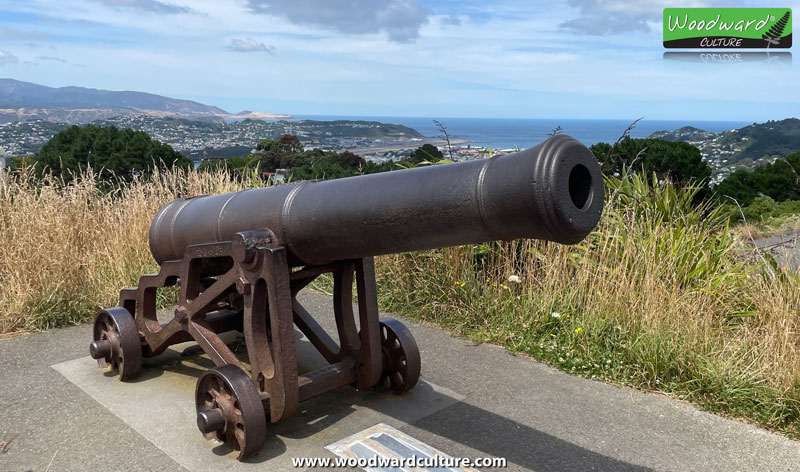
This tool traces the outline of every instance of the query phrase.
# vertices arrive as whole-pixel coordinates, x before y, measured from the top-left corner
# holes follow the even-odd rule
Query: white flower
[[[520,277],[516,275],[512,275],[508,277],[508,281],[514,283],[520,283],[521,281]]]
[[[561,318],[561,314],[557,312],[552,312],[551,315],[551,317],[556,318]]]

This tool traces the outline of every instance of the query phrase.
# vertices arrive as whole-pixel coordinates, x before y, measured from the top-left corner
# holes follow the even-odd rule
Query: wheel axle
[[[207,439],[217,439],[227,444],[230,448],[239,452],[238,459],[242,460],[255,454],[261,449],[267,439],[266,415],[258,389],[243,369],[232,365],[226,365],[205,371],[198,379],[195,394],[195,401],[197,416],[197,426]]]
[[[222,430],[225,426],[225,416],[223,410],[220,408],[214,408],[201,411],[197,414],[197,423],[198,427],[203,434],[208,434]]]
[[[133,317],[129,311],[122,307],[116,307],[101,310],[95,319],[93,330],[94,339],[89,348],[91,357],[95,359],[101,367],[110,367],[111,372],[118,374],[123,381],[133,379],[138,373],[141,365],[142,349],[140,336]]]
[[[111,342],[106,339],[94,341],[90,345],[90,354],[92,358],[97,360],[101,359],[105,359],[111,356],[112,350],[112,346]]]

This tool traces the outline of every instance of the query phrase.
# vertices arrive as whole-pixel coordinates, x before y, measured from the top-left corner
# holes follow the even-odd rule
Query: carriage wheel
[[[133,317],[124,307],[115,307],[102,310],[97,316],[94,323],[94,340],[90,345],[90,354],[98,363],[101,367],[111,366],[111,372],[118,373],[123,381],[134,378],[140,370],[142,354],[141,339]]]
[[[383,369],[380,384],[384,385],[388,382],[394,392],[400,394],[407,392],[416,385],[420,374],[420,355],[416,342],[408,329],[399,320],[388,318],[380,321],[381,346],[383,357]]]
[[[206,439],[216,439],[225,443],[233,450],[239,451],[238,459],[242,460],[256,453],[263,447],[267,437],[266,416],[259,392],[249,377],[241,368],[231,365],[226,365],[208,370],[199,377],[195,394],[198,427]]]

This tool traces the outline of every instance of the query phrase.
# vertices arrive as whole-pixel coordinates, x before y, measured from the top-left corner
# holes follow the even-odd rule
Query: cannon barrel
[[[565,135],[556,135],[532,148],[507,155],[443,165],[430,166],[324,181],[302,182],[217,195],[177,199],[163,206],[154,217],[149,234],[151,251],[157,263],[182,258],[186,246],[231,240],[236,232],[266,229],[273,231],[279,243],[286,247],[293,264],[322,264],[340,260],[498,240],[533,238],[568,244],[579,242],[596,226],[602,212],[604,188],[599,164],[591,152],[577,140]]]

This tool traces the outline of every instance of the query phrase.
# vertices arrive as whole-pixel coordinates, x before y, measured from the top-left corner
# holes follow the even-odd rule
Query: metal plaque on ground
[[[348,466],[355,466],[360,467],[370,472],[420,471],[477,472],[476,469],[469,468],[458,465],[458,460],[400,431],[385,424],[381,423],[325,447],[344,460]]]

